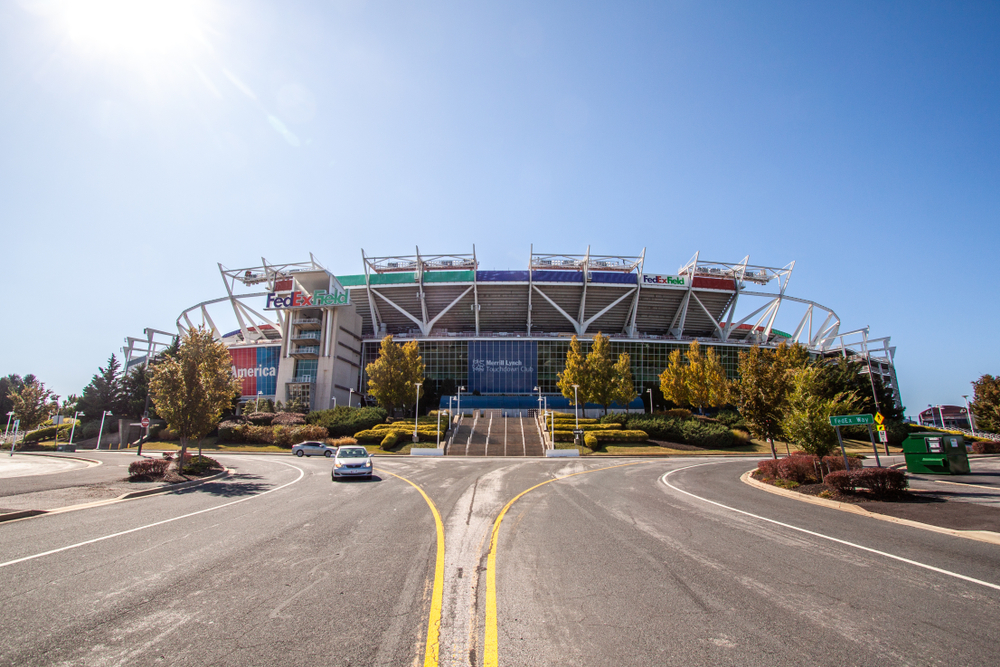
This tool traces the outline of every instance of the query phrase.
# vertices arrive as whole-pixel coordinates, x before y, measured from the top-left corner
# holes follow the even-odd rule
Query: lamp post
[[[349,399],[348,408],[352,407],[352,399],[354,391],[352,387],[349,390]]]
[[[69,444],[72,445],[75,431],[75,425],[79,416],[86,414],[80,411],[76,411],[74,414],[74,423],[71,428],[71,434]]]
[[[419,442],[418,429],[419,401],[420,388],[422,385],[422,383],[413,383],[415,387],[416,396],[415,407],[415,419],[413,437],[413,442],[415,443]]]
[[[101,424],[99,430],[99,434],[97,442],[96,449],[100,449],[101,439],[103,431],[104,420],[107,415],[111,415],[113,413],[110,411],[102,411]]]
[[[574,393],[574,402],[575,416],[576,430],[579,430],[579,417],[578,394],[578,389],[579,385],[573,383]]]
[[[15,413],[11,411],[7,413],[8,419],[8,421],[5,429],[4,440],[7,438],[9,431],[11,420],[13,416]]]
[[[466,389],[463,385],[458,387],[457,404],[457,411],[461,416],[461,392]]]
[[[652,390],[651,388],[647,388],[647,392],[649,396],[650,402],[650,415],[652,415],[654,411],[653,404],[653,399]]]
[[[974,418],[968,399],[968,395],[963,395],[963,399],[965,400],[966,408],[966,412],[971,432],[974,437],[976,436],[976,431],[975,427]]]
[[[436,447],[440,449],[440,423],[441,411],[439,406],[437,413],[437,426],[436,443],[437,441]]]
[[[259,404],[260,398],[262,394],[262,391],[258,391],[257,394],[257,398],[255,408],[255,412],[259,412]]]
[[[331,400],[333,404],[333,409],[335,410],[337,406],[337,399],[335,396],[331,396]]]

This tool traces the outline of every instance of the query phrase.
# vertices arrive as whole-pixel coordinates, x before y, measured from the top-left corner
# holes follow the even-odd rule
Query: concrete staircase
[[[447,455],[464,456],[544,456],[544,445],[535,419],[528,417],[505,417],[501,410],[483,411],[482,415],[475,418],[464,418],[457,429],[446,452]]]

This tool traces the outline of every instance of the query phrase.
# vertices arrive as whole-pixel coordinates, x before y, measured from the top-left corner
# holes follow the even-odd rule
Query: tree
[[[686,381],[686,368],[681,350],[674,350],[669,354],[667,368],[660,374],[660,387],[664,400],[669,401],[678,406],[690,405],[689,391]]]
[[[828,398],[824,393],[823,367],[809,366],[794,371],[787,403],[787,411],[781,423],[782,430],[786,438],[808,453],[822,457],[828,455],[836,448],[838,443],[835,428],[829,423],[829,417],[835,415],[852,414],[857,408],[857,397],[852,393],[840,393]]]
[[[609,406],[613,402],[616,391],[616,364],[611,356],[609,338],[599,332],[594,338],[590,350],[585,359],[587,382],[584,401],[602,405],[607,416]]]
[[[390,334],[382,339],[378,358],[366,367],[368,378],[368,393],[392,415],[397,408],[407,409],[414,404],[417,394],[413,385],[424,382],[424,366],[416,341],[410,341],[402,345],[397,345]],[[419,395],[423,394],[422,386]]]
[[[612,399],[621,406],[627,408],[630,403],[638,396],[631,371],[630,355],[626,353],[621,353],[617,362],[614,367],[614,391],[612,395]]]
[[[575,406],[578,398],[585,403],[589,392],[590,380],[587,359],[583,353],[579,339],[574,335],[571,339],[564,370],[558,373],[557,387],[561,390],[562,395],[570,400],[571,404]],[[577,385],[576,392],[573,385]]]
[[[124,415],[134,418],[142,417],[148,405],[146,400],[149,387],[149,380],[152,372],[151,368],[147,368],[145,364],[139,364],[124,374],[121,383],[121,390],[117,408],[112,411],[117,414]],[[154,410],[150,410],[150,417],[157,417]]]
[[[11,391],[10,395],[12,406],[16,419],[20,420],[20,428],[25,431],[29,431],[35,429],[53,413],[58,409],[58,405],[52,405],[53,395],[52,391],[45,388],[44,384],[36,379],[32,374],[25,378],[22,388]]]
[[[728,383],[725,371],[715,350],[710,347],[705,355],[701,351],[699,342],[695,340],[690,343],[687,356],[688,364],[683,378],[688,391],[688,399],[691,406],[698,408],[700,414],[704,414],[704,407],[718,407],[726,404],[729,398]]]
[[[5,415],[13,410],[13,405],[11,397],[12,392],[21,390],[24,385],[24,381],[19,374],[11,374],[0,379],[0,415]]]
[[[91,382],[83,389],[83,393],[78,402],[78,409],[84,412],[90,420],[99,419],[104,411],[116,412],[116,410],[121,408],[122,398],[122,391],[120,373],[120,364],[113,353],[106,366],[98,368],[98,373],[93,376]]]
[[[776,351],[762,350],[757,346],[739,354],[738,363],[739,379],[731,383],[731,394],[735,399],[740,413],[753,437],[769,442],[773,458],[777,458],[774,440],[781,432],[781,425],[786,411],[788,396],[792,386],[794,371],[805,366],[809,359],[807,351],[797,344],[790,347],[782,343]]]
[[[72,393],[63,401],[59,410],[59,414],[64,417],[74,418],[75,413],[78,409],[78,404],[80,397]]]
[[[1000,376],[995,377],[986,373],[977,381],[972,382],[974,389],[974,399],[971,405],[977,431],[981,430],[992,433],[1000,433]]]
[[[880,377],[876,375],[869,376],[867,365],[861,361],[840,355],[816,361],[823,370],[816,390],[827,398],[833,398],[838,394],[854,394],[856,398],[855,409],[862,413],[871,413],[880,412],[887,421],[901,422],[904,416],[903,411],[897,407],[895,398],[890,390],[885,387]],[[867,438],[867,429],[861,428],[857,432]]]
[[[240,381],[232,374],[232,358],[225,345],[214,340],[211,332],[203,327],[189,329],[180,344],[177,357],[165,359],[154,367],[149,385],[152,401],[158,413],[180,437],[181,451],[177,469],[182,470],[189,438],[200,439],[215,428],[223,412],[231,403],[234,394],[240,391]]]

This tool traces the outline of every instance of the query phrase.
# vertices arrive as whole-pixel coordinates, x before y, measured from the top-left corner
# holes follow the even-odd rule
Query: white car
[[[333,457],[337,452],[338,448],[329,446],[324,443],[315,441],[307,441],[302,443],[297,444],[292,447],[292,453],[297,456],[314,456],[312,455],[324,456],[328,458]]]
[[[371,480],[373,469],[373,461],[371,456],[363,446],[345,446],[339,448],[335,458],[331,479],[335,480],[341,477],[364,477]]]

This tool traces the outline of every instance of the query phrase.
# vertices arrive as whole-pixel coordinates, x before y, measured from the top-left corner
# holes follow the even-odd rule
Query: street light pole
[[[5,430],[4,437],[5,442],[9,432],[11,420],[14,414],[14,411],[7,412],[8,420]]]
[[[423,383],[413,383],[415,387],[416,394],[415,409],[415,419],[413,437],[413,442],[415,443],[419,442],[418,429],[419,401],[420,388]]]
[[[652,415],[654,411],[653,406],[653,401],[652,390],[651,388],[647,388],[647,392],[649,396],[650,402],[650,415]]]
[[[257,398],[255,408],[255,412],[259,412],[259,401],[262,394],[262,391],[258,391],[257,394]]]
[[[99,434],[96,447],[95,449],[100,449],[101,439],[103,431],[104,420],[106,416],[113,413],[110,411],[102,411],[101,424],[99,430]]]
[[[331,400],[333,403],[333,409],[335,410],[337,406],[337,399],[335,396],[331,396]]]
[[[79,411],[75,411],[74,416],[74,422],[71,428],[71,436],[69,442],[70,445],[72,445],[75,431],[75,426],[77,419],[80,415],[85,415],[85,413]]]
[[[354,391],[352,387],[349,390],[349,399],[348,408],[352,407],[352,399]]]
[[[574,400],[575,416],[576,430],[579,430],[579,417],[578,394],[578,389],[579,385],[573,383],[574,393]]]
[[[963,399],[965,400],[966,408],[966,412],[969,424],[970,429],[973,437],[977,436],[975,427],[974,418],[968,399],[968,395],[963,395]]]
[[[458,387],[457,404],[457,411],[461,417],[461,392],[466,389],[463,385]]]

